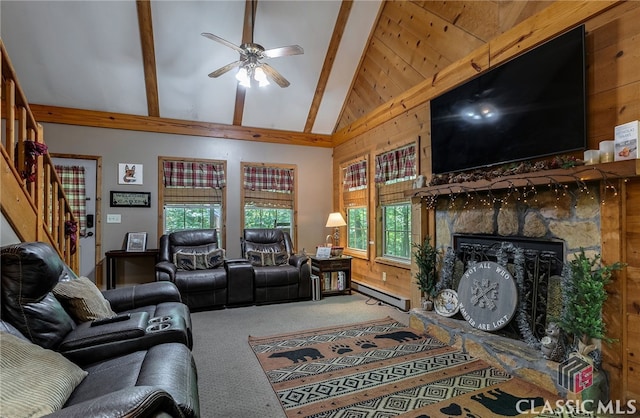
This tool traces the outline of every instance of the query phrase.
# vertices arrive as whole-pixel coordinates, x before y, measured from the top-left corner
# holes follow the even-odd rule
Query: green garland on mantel
[[[571,156],[557,156],[550,160],[540,161],[534,163],[530,162],[523,162],[506,164],[496,168],[484,169],[479,169],[467,172],[440,174],[433,177],[428,186],[434,186],[470,182],[484,180],[494,180],[503,177],[513,175],[530,173],[559,168],[566,169],[581,165],[585,165],[583,161]]]

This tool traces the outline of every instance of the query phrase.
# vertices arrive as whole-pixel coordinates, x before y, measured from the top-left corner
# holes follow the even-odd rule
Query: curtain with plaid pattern
[[[410,179],[416,176],[416,145],[414,143],[376,156],[375,161],[376,165],[375,170],[375,183],[383,183],[394,180]]]
[[[344,190],[346,191],[363,188],[366,188],[367,184],[367,160],[362,160],[349,165],[345,168],[344,177]]]
[[[206,188],[221,189],[226,186],[226,180],[224,166],[222,163],[188,161],[164,161],[163,165],[164,179],[164,187],[170,187],[193,188]]]
[[[286,168],[262,166],[244,166],[244,188],[248,190],[263,191],[270,191],[288,193],[292,193],[294,188],[294,170]]]
[[[86,235],[86,199],[85,176],[85,168],[80,166],[64,166],[56,165],[55,169],[61,182],[63,189],[75,219],[78,223],[80,236]]]

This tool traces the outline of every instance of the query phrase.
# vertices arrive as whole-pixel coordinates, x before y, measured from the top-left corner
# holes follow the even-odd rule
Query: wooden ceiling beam
[[[157,79],[155,54],[152,19],[150,0],[137,0],[136,2],[142,51],[148,112],[149,116],[160,117],[158,86]]]
[[[333,146],[331,135],[312,134],[290,131],[257,128],[245,127],[221,124],[146,116],[76,109],[35,104],[31,104],[31,109],[36,120],[41,123],[46,122],[51,123],[104,128],[182,135],[240,140],[331,148]]]
[[[311,132],[316,119],[317,115],[325,90],[337,53],[353,4],[353,0],[343,0],[338,14],[332,36],[320,75],[305,126],[303,131],[307,133]]]

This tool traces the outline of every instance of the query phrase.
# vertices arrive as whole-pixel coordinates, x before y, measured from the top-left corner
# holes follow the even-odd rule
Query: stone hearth
[[[482,331],[472,327],[463,319],[449,318],[441,316],[436,313],[413,309],[410,313],[410,326],[415,329],[426,332],[444,343],[448,344],[485,361],[494,366],[501,368],[510,374],[526,380],[562,397],[566,396],[566,389],[559,386],[557,381],[558,363],[544,359],[541,352],[530,347],[524,342]]]

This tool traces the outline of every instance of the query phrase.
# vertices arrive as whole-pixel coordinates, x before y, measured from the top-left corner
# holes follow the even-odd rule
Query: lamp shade
[[[338,227],[347,225],[345,220],[340,212],[333,212],[335,213],[330,213],[326,224],[326,227]]]

